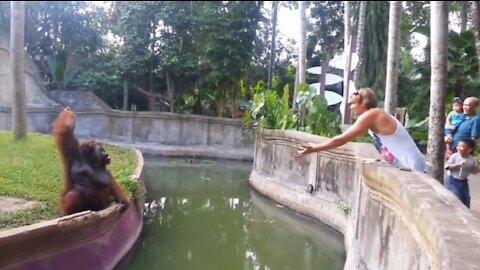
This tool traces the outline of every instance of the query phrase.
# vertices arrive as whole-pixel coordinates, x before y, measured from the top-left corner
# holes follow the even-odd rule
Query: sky
[[[300,19],[299,10],[290,10],[284,7],[280,7],[278,14],[278,27],[281,37],[285,38],[290,37],[298,42],[299,38],[300,28]],[[411,38],[418,42],[418,45],[411,52],[414,57],[419,58],[423,58],[423,50],[426,45],[427,41],[426,37],[422,35],[414,33]],[[271,6],[272,3],[268,2],[264,5],[267,7]],[[308,18],[308,11],[307,16]]]
[[[300,26],[300,16],[298,10],[290,10],[284,7],[280,7],[278,13],[278,29],[281,37],[283,36],[284,38],[289,37],[294,39],[298,42],[299,38]],[[267,3],[266,5],[272,5]]]
[[[278,27],[280,34],[280,38],[285,38],[289,37],[294,39],[298,42],[299,38],[300,26],[300,19],[299,10],[290,10],[284,7],[280,6],[278,14]],[[418,45],[413,48],[411,52],[412,56],[419,60],[424,60],[424,49],[427,43],[427,37],[421,34],[413,33],[411,38]],[[459,32],[460,28],[460,20],[458,16],[451,13],[449,15],[449,25],[454,31]],[[271,1],[265,1],[265,7],[270,9],[271,5]],[[307,18],[308,16],[308,10],[307,12]]]

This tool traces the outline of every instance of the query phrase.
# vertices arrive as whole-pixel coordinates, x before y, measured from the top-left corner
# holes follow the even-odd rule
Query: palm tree
[[[25,83],[25,1],[11,1],[11,14],[10,37],[10,50],[12,85],[12,93],[14,93],[14,99],[12,111],[13,116],[12,119],[12,123],[14,139],[17,140],[24,138],[27,132],[26,96]]]
[[[273,66],[274,68],[275,58],[276,37],[277,17],[279,1],[272,1],[272,34],[271,41],[270,56],[268,74],[268,89],[272,88]]]
[[[472,1],[471,12],[472,21],[472,25],[473,31],[475,35],[475,44],[477,53],[477,57],[480,63],[480,16],[479,11],[480,13],[479,7],[479,3],[476,1]],[[479,66],[479,74],[480,72],[480,65]]]
[[[430,99],[429,122],[427,154],[427,162],[431,167],[428,174],[443,184],[444,166],[444,151],[445,147],[443,135],[445,120],[445,95],[447,84],[448,30],[448,1],[430,1],[431,15],[430,21],[431,37],[431,90]]]
[[[466,31],[467,24],[468,18],[468,8],[469,2],[467,1],[459,1],[461,8],[461,29],[460,31],[461,33]]]
[[[349,1],[344,1],[344,53],[346,62],[350,59],[350,42],[351,33],[350,10],[350,6]],[[343,105],[342,124],[351,123],[351,113],[348,104],[349,92],[348,94],[349,78],[349,68],[346,63],[344,71],[343,100]]]
[[[401,39],[400,32],[401,19],[402,5],[402,1],[390,1],[389,24],[388,42],[387,61],[386,87],[385,92],[385,110],[391,114],[395,115],[397,104],[397,92],[398,80],[399,62],[400,40]]]
[[[300,9],[299,7],[300,15],[300,35],[298,49],[299,47],[298,62],[297,70],[298,82],[297,79],[294,90],[293,103],[293,109],[296,110],[296,97],[298,90],[298,85],[306,82],[306,32],[307,26],[306,13],[306,9],[307,1],[300,1]]]
[[[363,58],[363,54],[362,53],[363,49],[365,26],[366,15],[367,9],[367,1],[361,1],[360,3],[359,16],[357,35],[357,39],[356,50],[359,60],[357,67],[361,66]],[[356,68],[354,72],[354,82],[357,87],[358,87],[358,82],[359,68]]]
[[[300,1],[300,15],[301,29],[299,43],[299,61],[300,59],[299,66],[299,84],[305,83],[306,81],[306,32],[307,28],[306,9],[307,2],[305,1]]]
[[[364,43],[369,45],[363,47],[362,53],[363,59],[361,65],[356,66],[359,70],[358,83],[361,86],[367,86],[373,89],[376,93],[379,100],[384,99],[384,94],[386,74],[386,66],[388,42],[388,16],[384,16],[389,13],[389,3],[386,1],[369,1],[365,22]]]

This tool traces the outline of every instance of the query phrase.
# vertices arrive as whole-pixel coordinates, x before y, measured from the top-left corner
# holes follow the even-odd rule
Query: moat
[[[145,183],[148,191],[145,207],[145,222],[143,231],[134,249],[121,264],[118,269],[254,269],[286,270],[291,269],[343,269],[345,254],[342,235],[332,229],[283,207],[257,193],[248,184],[248,177],[251,171],[251,162],[198,159],[182,159],[145,157]]]

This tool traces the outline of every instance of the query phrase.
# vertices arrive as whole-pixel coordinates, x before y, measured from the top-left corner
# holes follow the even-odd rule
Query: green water
[[[331,229],[280,206],[260,195],[249,187],[247,179],[251,169],[251,163],[214,160],[197,160],[192,164],[186,159],[147,158],[145,164],[145,181],[148,192],[146,204],[144,229],[134,249],[117,269],[157,269],[180,270],[188,269],[205,270],[265,269],[278,270],[325,269],[331,270],[343,269],[345,258],[342,236]]]

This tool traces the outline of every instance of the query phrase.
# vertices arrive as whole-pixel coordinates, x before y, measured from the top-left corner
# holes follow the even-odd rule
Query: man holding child
[[[468,176],[477,173],[478,169],[477,162],[474,157],[474,153],[477,139],[480,137],[480,117],[476,115],[476,110],[479,104],[479,100],[474,97],[468,97],[463,103],[462,107],[463,109],[464,118],[460,124],[455,129],[453,137],[449,134],[446,133],[445,138],[445,142],[451,149],[447,149],[446,156],[447,160],[445,168],[448,172],[445,183],[445,186],[451,191],[464,203],[466,207],[470,208],[470,194],[468,180]]]
[[[479,100],[475,97],[469,97],[465,99],[462,106],[465,117],[462,123],[459,124],[453,136],[445,136],[445,142],[450,145],[450,149],[452,152],[456,152],[456,148],[459,141],[463,139],[473,139],[475,142],[480,136],[480,118],[477,116],[476,111],[479,104]]]

